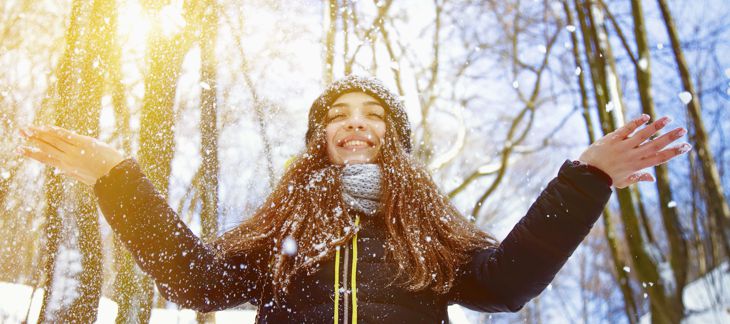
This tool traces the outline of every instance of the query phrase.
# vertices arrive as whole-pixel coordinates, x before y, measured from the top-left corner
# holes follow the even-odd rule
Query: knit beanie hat
[[[381,81],[373,77],[354,75],[351,74],[330,84],[318,98],[313,103],[310,109],[309,114],[308,129],[306,135],[306,143],[309,144],[314,135],[314,131],[317,125],[323,123],[323,119],[331,105],[338,97],[344,94],[352,92],[363,92],[376,99],[383,105],[395,131],[397,132],[399,139],[405,151],[411,153],[410,133],[411,134],[410,126],[404,106],[398,95],[389,90]]]

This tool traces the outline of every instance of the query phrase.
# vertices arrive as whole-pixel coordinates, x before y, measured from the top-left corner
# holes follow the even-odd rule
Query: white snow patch
[[[24,321],[30,305],[28,316],[28,323],[36,323],[39,315],[44,292],[42,288],[37,288],[31,300],[31,286],[12,283],[0,282],[0,321],[5,324],[16,324]],[[188,309],[181,310],[153,308],[151,312],[150,323],[187,323],[191,324],[197,323],[195,312]],[[215,320],[216,324],[239,323],[255,323],[256,310],[227,310],[215,312]],[[97,319],[96,323],[114,323],[118,312],[118,305],[112,300],[102,296],[99,303]]]
[[[31,305],[27,323],[37,323],[43,299],[43,288],[37,288],[31,302],[31,286],[5,282],[0,282],[0,318],[4,324],[13,324],[23,322],[28,311],[28,305]],[[194,311],[187,309],[180,310],[170,309],[153,308],[150,317],[150,323],[154,324],[173,323],[197,323]],[[215,312],[215,320],[216,324],[239,323],[254,323],[256,316],[256,310],[226,310]],[[108,298],[102,296],[99,302],[99,308],[96,323],[113,323],[117,316],[118,308],[117,303]],[[467,324],[471,323],[467,318],[463,307],[456,305],[451,305],[448,309],[450,323]]]
[[[728,323],[730,323],[730,263],[725,262],[698,279],[685,286],[682,298],[687,316],[682,320],[682,324]],[[647,324],[651,323],[651,313],[648,313],[640,318],[640,324]]]
[[[674,274],[670,264],[666,261],[659,263],[658,267],[659,275],[662,281],[664,291],[666,295],[674,295],[676,288],[676,283],[674,279]]]
[[[692,96],[689,92],[685,91],[678,93],[678,96],[682,103],[686,105],[687,104],[692,100]]]
[[[291,256],[297,253],[297,244],[296,240],[292,237],[291,236],[287,236],[284,240],[282,244],[282,249],[283,253],[288,255]]]

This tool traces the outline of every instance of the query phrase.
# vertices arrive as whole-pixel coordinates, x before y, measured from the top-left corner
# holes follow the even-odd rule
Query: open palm
[[[92,137],[80,135],[66,129],[55,126],[47,126],[37,127],[31,126],[26,129],[21,129],[20,134],[35,146],[18,146],[18,153],[59,169],[62,173],[78,180],[88,185],[93,185],[97,179],[109,172],[113,167],[124,159],[124,155],[109,145]]]
[[[646,141],[654,134],[663,128],[672,120],[666,115],[634,133],[639,127],[648,121],[649,116],[644,114],[601,138],[589,146],[579,157],[579,161],[592,165],[602,170],[612,178],[614,187],[623,188],[640,181],[654,181],[652,175],[641,170],[664,163],[690,150],[692,145],[686,143],[673,147],[665,148],[670,144],[686,134],[686,129],[678,127],[652,140]]]

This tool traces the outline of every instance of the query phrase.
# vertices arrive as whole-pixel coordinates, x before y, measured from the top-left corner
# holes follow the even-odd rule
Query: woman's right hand
[[[116,165],[125,159],[124,155],[109,145],[92,137],[80,135],[66,129],[55,126],[44,126],[38,127],[31,126],[20,129],[20,133],[32,146],[20,145],[15,152],[21,155],[31,158],[45,164],[59,169],[61,173],[67,175],[88,185],[93,186],[99,178],[106,174]]]

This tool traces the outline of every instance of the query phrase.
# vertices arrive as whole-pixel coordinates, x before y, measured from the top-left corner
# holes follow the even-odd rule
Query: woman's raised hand
[[[655,166],[666,162],[690,150],[692,146],[687,143],[664,149],[668,145],[680,138],[686,133],[686,129],[678,127],[652,140],[644,142],[650,137],[669,123],[671,119],[666,115],[634,133],[634,131],[649,120],[649,116],[644,114],[603,137],[592,144],[581,154],[578,160],[601,169],[612,178],[614,187],[623,188],[640,181],[655,181],[650,173],[640,171],[646,168]]]
[[[17,153],[58,169],[63,173],[88,185],[94,185],[97,179],[106,174],[118,163],[125,159],[124,155],[109,145],[92,137],[80,135],[66,129],[55,126],[45,126],[39,127],[31,126],[20,130],[20,134],[33,146],[19,146],[16,151]]]

